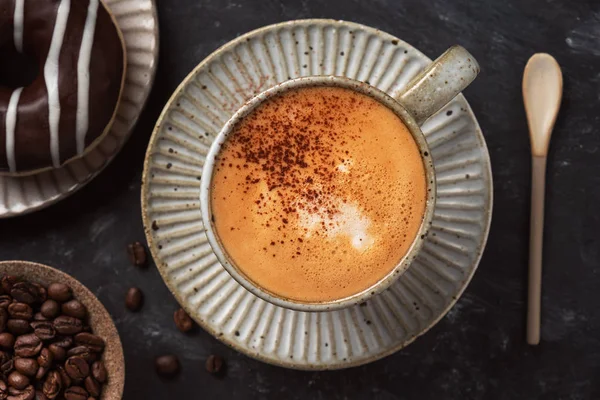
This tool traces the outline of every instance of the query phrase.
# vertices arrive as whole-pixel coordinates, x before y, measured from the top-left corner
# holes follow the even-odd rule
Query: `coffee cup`
[[[244,104],[226,123],[211,146],[203,168],[201,183],[201,213],[208,240],[219,261],[231,276],[249,291],[266,301],[285,308],[303,311],[329,311],[358,304],[383,291],[400,278],[420,252],[432,220],[435,205],[436,183],[434,167],[426,140],[420,126],[471,83],[480,71],[476,60],[461,46],[453,46],[408,83],[405,90],[394,98],[367,83],[336,76],[311,76],[288,80],[261,93]],[[379,190],[369,187],[368,179],[378,174],[361,174],[360,167],[352,167],[353,158],[337,157],[347,140],[338,138],[336,129],[353,138],[371,125],[343,126],[344,120],[349,124],[363,115],[377,115],[369,124],[374,125],[387,118],[385,127],[394,126],[394,119],[400,121],[412,143],[405,146],[391,146],[390,153],[396,149],[420,171],[415,185],[396,190],[393,186],[396,179],[390,178],[390,189]],[[380,225],[373,223],[378,217],[367,218],[366,214],[379,216],[379,208],[400,209],[390,196],[415,192],[415,205],[400,205],[406,210],[401,222],[382,217]],[[352,193],[358,175],[366,188],[381,196],[367,212],[338,193]],[[215,203],[234,191],[239,191],[235,208],[225,201],[216,209]],[[282,137],[274,148],[272,136],[261,138],[260,133],[270,131]],[[310,112],[322,119],[308,120],[302,108],[319,108]],[[244,231],[247,219],[257,220],[254,230]],[[285,213],[291,213],[298,222],[293,229]],[[398,127],[388,139],[402,136],[402,128]],[[404,221],[408,232],[394,226]],[[385,147],[375,143],[380,152],[385,157]],[[322,166],[306,163],[304,156],[318,164],[322,162]],[[287,131],[296,132],[295,137],[285,138]],[[386,165],[401,162],[388,157]],[[312,102],[311,97],[316,93],[324,96]],[[232,151],[234,143],[244,150]],[[242,136],[244,129],[255,136]],[[287,166],[290,158],[294,159],[294,167]],[[321,144],[329,139],[331,149]],[[352,168],[359,169],[354,176],[348,170]],[[355,250],[362,258],[347,253]],[[347,105],[341,111],[337,101]],[[292,126],[297,119],[303,127]],[[239,151],[248,151],[243,160]],[[245,170],[255,170],[256,174],[246,174]],[[372,259],[377,261],[363,268]]]

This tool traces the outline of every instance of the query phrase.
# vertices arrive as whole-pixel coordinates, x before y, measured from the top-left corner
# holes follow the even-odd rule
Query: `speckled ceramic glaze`
[[[59,282],[67,284],[72,288],[74,297],[85,305],[89,313],[89,321],[94,333],[104,338],[106,345],[103,355],[103,359],[108,373],[108,380],[103,389],[100,400],[117,400],[122,398],[125,379],[125,364],[122,346],[118,332],[108,312],[93,293],[74,278],[54,268],[40,264],[24,261],[6,261],[0,263],[0,276],[8,274],[20,277],[29,281],[47,285],[53,282]]]
[[[145,165],[142,199],[143,218],[150,247],[159,270],[168,286],[180,303],[203,328],[234,348],[255,358],[281,366],[302,369],[337,369],[366,363],[396,352],[433,326],[453,305],[464,290],[476,269],[488,236],[492,204],[492,182],[489,157],[482,134],[466,100],[461,94],[421,126],[433,158],[437,183],[437,197],[432,223],[418,256],[403,275],[387,290],[364,303],[337,311],[305,312],[286,309],[265,301],[248,291],[229,275],[219,262],[206,237],[199,201],[203,166],[211,144],[226,122],[246,101],[268,88],[295,77],[318,75],[337,75],[368,83],[393,97],[402,93],[407,86],[432,61],[417,50],[391,35],[358,24],[328,20],[301,20],[265,27],[235,39],[209,56],[189,75],[175,92],[159,119],[149,146]]]
[[[78,190],[90,181],[111,162],[127,140],[145,104],[153,83],[158,55],[158,22],[154,0],[103,0],[106,5],[115,18],[124,38],[127,56],[127,69],[123,93],[112,127],[95,148],[87,153],[84,157],[73,161],[60,168],[25,176],[0,176],[0,219],[28,213],[44,208],[61,200]]]

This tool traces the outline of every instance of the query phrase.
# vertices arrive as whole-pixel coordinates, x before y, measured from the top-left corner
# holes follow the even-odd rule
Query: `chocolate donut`
[[[96,145],[110,128],[119,102],[125,79],[125,50],[122,36],[111,14],[100,0],[0,0],[0,49],[15,57],[0,57],[0,63],[12,63],[20,52],[37,60],[39,67],[37,76],[29,86],[13,88],[0,86],[0,173],[27,174],[50,168],[56,168],[84,154]]]

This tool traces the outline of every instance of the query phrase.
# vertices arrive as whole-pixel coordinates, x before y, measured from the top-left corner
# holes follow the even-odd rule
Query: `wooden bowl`
[[[39,283],[46,286],[53,282],[59,282],[64,283],[71,287],[75,298],[87,307],[89,316],[89,322],[94,334],[104,338],[106,344],[102,359],[108,372],[108,380],[103,389],[100,400],[116,400],[122,398],[125,378],[125,367],[123,349],[118,332],[110,315],[95,295],[75,278],[52,267],[36,263],[24,261],[6,261],[0,263],[0,276],[7,275],[13,275],[29,281]]]

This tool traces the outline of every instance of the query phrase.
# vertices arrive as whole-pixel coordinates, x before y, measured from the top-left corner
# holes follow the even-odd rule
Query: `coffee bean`
[[[173,377],[179,373],[180,369],[180,365],[179,361],[177,357],[173,355],[164,355],[156,358],[155,361],[155,367],[158,374],[163,377],[169,378]]]
[[[30,385],[25,388],[21,390],[11,387],[9,387],[9,395],[6,400],[34,400],[35,395],[35,391],[34,386]]]
[[[87,362],[82,358],[77,356],[74,356],[67,359],[65,363],[65,370],[72,379],[76,381],[80,381],[86,378],[89,374],[89,366]]]
[[[101,383],[105,383],[107,379],[107,371],[103,362],[101,361],[97,361],[92,364],[92,375],[97,381]]]
[[[44,341],[48,341],[54,339],[56,335],[56,332],[52,322],[48,321],[33,321],[30,325],[34,330],[34,334]]]
[[[64,396],[66,400],[86,400],[88,399],[88,395],[87,391],[83,388],[79,386],[74,386],[69,388],[65,391]]]
[[[7,309],[3,308],[0,308],[0,332],[4,332],[6,330],[6,326],[9,316]]]
[[[75,335],[75,343],[79,345],[83,345],[88,347],[91,351],[96,352],[102,352],[105,346],[104,340],[100,337],[96,335],[85,332]]]
[[[9,305],[13,302],[13,300],[11,296],[7,294],[0,296],[0,308],[7,309]]]
[[[29,321],[20,319],[10,319],[7,323],[7,330],[15,335],[22,335],[27,333],[31,331],[31,327],[30,326]]]
[[[14,335],[8,332],[5,332],[0,334],[0,348],[6,349],[11,351],[13,347],[15,342],[15,338]]]
[[[11,295],[16,301],[28,304],[32,304],[38,302],[41,296],[38,287],[28,282],[19,282],[14,284],[10,292]]]
[[[69,348],[73,345],[74,341],[74,340],[72,336],[57,336],[53,342],[53,344],[54,344],[65,349]]]
[[[57,317],[60,313],[60,307],[59,303],[55,300],[51,299],[45,301],[42,305],[40,309],[41,314],[45,317],[49,319],[53,319]]]
[[[57,397],[61,390],[63,386],[62,378],[59,372],[55,371],[50,371],[47,376],[44,382],[42,389],[43,394],[49,398],[49,399],[53,399]]]
[[[42,391],[38,390],[35,393],[34,399],[32,400],[51,400],[45,395],[44,395]]]
[[[76,300],[70,300],[62,305],[62,311],[65,315],[84,320],[87,316],[87,308],[80,302]]]
[[[221,357],[214,355],[210,355],[207,359],[205,365],[207,371],[212,374],[218,374],[222,372],[224,367],[224,361]]]
[[[48,286],[47,290],[47,294],[49,298],[54,300],[60,303],[63,303],[71,299],[72,293],[71,288],[65,284],[61,283],[53,283]]]
[[[39,366],[38,362],[34,359],[30,358],[15,358],[14,361],[14,366],[15,370],[26,376],[30,377],[34,377],[37,373]]]
[[[60,361],[64,361],[66,357],[66,351],[64,348],[57,345],[53,343],[48,346],[48,349],[52,355],[53,360],[60,362]]]
[[[14,276],[6,275],[0,281],[0,287],[1,287],[4,294],[10,294],[13,285],[18,282],[18,278]]]
[[[23,303],[18,302],[14,303],[11,303],[8,308],[8,312],[11,318],[15,319],[19,319],[30,320],[33,318],[33,311],[30,305]]]
[[[0,366],[0,373],[5,376],[8,376],[14,369],[14,360],[12,359],[8,359],[7,361],[3,362]]]
[[[0,380],[0,398],[1,400],[5,400],[7,398],[8,394],[8,387],[6,383],[2,380]]]
[[[8,385],[20,390],[21,390],[28,386],[30,382],[29,378],[23,374],[17,371],[12,371],[14,372],[11,372],[7,379],[7,381]]]
[[[31,283],[37,290],[37,295],[38,297],[37,301],[38,303],[42,303],[46,301],[47,299],[47,291],[45,287],[40,284],[33,282],[35,283]]]
[[[100,396],[101,389],[101,385],[91,376],[88,376],[84,381],[84,385],[86,389],[91,396]]]
[[[67,351],[67,357],[70,357],[77,356],[85,360],[86,362],[91,363],[95,361],[96,361],[97,357],[95,353],[90,350],[87,346],[78,346],[71,349]]]
[[[71,317],[67,316],[61,315],[54,320],[53,324],[55,329],[58,334],[65,335],[74,335],[82,331],[83,325],[82,321],[76,318]]]
[[[16,356],[21,357],[31,357],[35,356],[39,353],[42,348],[42,341],[34,334],[26,334],[28,335],[18,336],[15,342],[14,348],[14,352]]]
[[[127,248],[128,257],[132,265],[139,267],[145,267],[147,262],[147,255],[145,247],[139,242],[134,242],[136,243],[129,244]]]
[[[178,329],[182,332],[189,332],[193,327],[193,321],[189,315],[181,308],[174,312],[174,321]]]
[[[51,351],[47,348],[43,348],[38,356],[37,361],[40,367],[47,368],[49,368],[52,364],[54,357]]]
[[[40,367],[37,372],[35,378],[36,380],[41,381],[49,370],[49,367]]]
[[[142,291],[138,288],[133,287],[128,290],[126,295],[125,302],[127,308],[131,311],[135,312],[140,310],[143,304],[143,295]]]
[[[50,319],[44,316],[41,312],[38,312],[33,315],[33,320],[36,321],[50,321]]]
[[[72,381],[70,377],[62,366],[57,366],[56,369],[59,373],[60,375],[63,388],[66,388],[71,386],[72,385]]]

